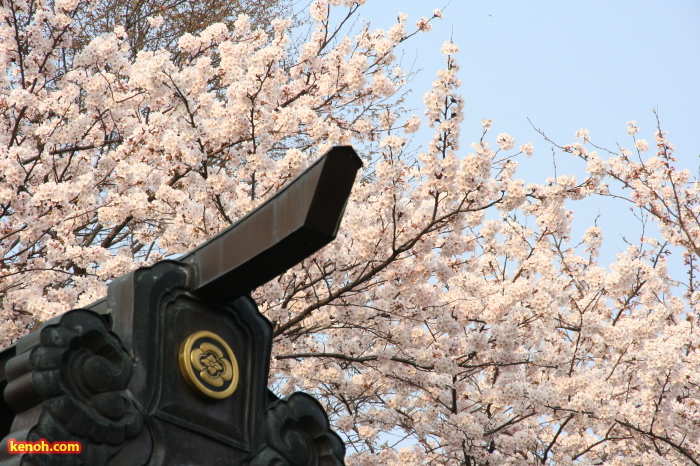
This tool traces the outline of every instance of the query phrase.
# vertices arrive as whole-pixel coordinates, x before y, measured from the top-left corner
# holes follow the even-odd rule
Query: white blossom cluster
[[[76,26],[71,18],[83,1],[8,0],[2,7],[0,58],[6,71],[0,75],[0,305],[4,346],[53,316],[104,297],[108,281],[134,269],[194,248],[266,200],[333,144],[354,144],[365,160],[336,241],[253,293],[264,314],[276,326],[270,384],[281,396],[302,389],[319,398],[348,446],[347,464],[688,464],[700,457],[700,269],[700,186],[687,171],[674,167],[673,147],[659,127],[655,137],[656,153],[645,159],[621,151],[604,159],[591,149],[588,130],[576,132],[577,142],[559,148],[585,161],[579,177],[565,174],[535,185],[518,177],[517,160],[536,155],[532,142],[517,147],[509,133],[488,134],[495,122],[484,118],[482,140],[460,147],[460,129],[465,115],[454,43],[443,44],[446,61],[425,97],[424,119],[435,135],[418,150],[409,150],[407,141],[420,128],[421,116],[405,114],[393,103],[407,77],[394,58],[395,47],[443,15],[438,9],[412,27],[404,14],[391,29],[328,30],[333,8],[353,11],[362,1],[316,0],[309,7],[314,26],[306,43],[293,48],[289,21],[277,20],[266,33],[241,15],[230,29],[220,23],[179,40],[179,61],[163,50],[130,55],[123,27],[93,40],[65,64]],[[605,233],[595,224],[579,238],[571,237],[576,202],[596,197],[641,207],[659,227],[659,238],[638,238],[611,265],[599,263]],[[671,276],[667,264],[669,254],[682,253],[688,275]],[[633,121],[627,128],[640,155],[650,148]],[[149,24],[167,28],[154,16]]]

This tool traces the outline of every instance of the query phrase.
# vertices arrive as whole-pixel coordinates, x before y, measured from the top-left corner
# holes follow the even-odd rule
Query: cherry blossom
[[[180,39],[177,58],[166,50],[130,52],[125,29],[118,27],[76,51],[71,44],[79,26],[71,20],[84,1],[9,0],[2,5],[0,56],[5,70],[0,79],[0,295],[3,345],[8,345],[53,316],[104,297],[110,279],[192,249],[265,201],[333,144],[353,144],[365,160],[335,242],[252,293],[263,313],[275,326],[270,385],[280,395],[303,389],[320,399],[348,446],[347,464],[697,464],[700,453],[700,282],[700,185],[673,157],[674,147],[663,130],[628,124],[627,146],[640,151],[602,149],[586,131],[569,144],[544,139],[568,157],[581,159],[581,171],[530,184],[519,175],[518,162],[538,155],[530,142],[511,152],[516,141],[507,133],[489,134],[494,121],[484,118],[480,141],[460,141],[465,109],[455,43],[444,44],[445,63],[424,98],[423,116],[405,114],[396,103],[407,80],[395,57],[395,49],[443,15],[438,9],[412,27],[404,14],[387,31],[352,21],[363,1],[315,0],[309,8],[313,24],[306,43],[297,46],[289,21],[277,20],[268,31],[256,29],[243,14],[230,29],[220,23]],[[600,262],[606,233],[596,224],[577,235],[573,225],[577,203],[587,199],[618,203],[641,211],[659,232],[632,238],[611,264]],[[409,143],[423,120],[434,135],[427,140]],[[674,254],[685,262],[682,274],[667,265]],[[650,153],[641,131],[653,138],[657,150]]]

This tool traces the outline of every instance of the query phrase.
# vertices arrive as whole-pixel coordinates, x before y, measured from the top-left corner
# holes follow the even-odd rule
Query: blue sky
[[[626,121],[637,120],[643,135],[650,139],[655,119],[650,109],[658,107],[663,125],[676,145],[679,162],[697,172],[700,146],[695,140],[700,134],[700,1],[652,1],[498,1],[453,0],[444,8],[445,18],[435,22],[434,29],[408,42],[403,59],[404,66],[421,68],[422,72],[411,84],[415,106],[419,108],[422,94],[428,89],[436,71],[444,63],[438,49],[450,37],[461,49],[458,59],[461,66],[462,90],[467,102],[464,134],[467,139],[478,139],[481,118],[494,118],[494,130],[509,132],[519,142],[531,141],[544,148],[541,140],[528,123],[528,117],[556,140],[573,141],[573,133],[580,128],[590,128],[592,139],[603,143],[626,142]],[[406,12],[412,21],[430,15],[433,8],[444,6],[446,2],[426,0],[368,0],[360,15],[377,27],[386,28],[394,22],[397,12]]]
[[[700,1],[682,0],[650,1],[581,1],[447,0],[368,0],[360,15],[375,27],[389,28],[399,12],[408,13],[411,24],[423,16],[431,16],[433,9],[443,7],[444,18],[434,22],[433,30],[409,40],[403,52],[403,66],[422,70],[409,85],[411,92],[407,104],[421,114],[422,97],[444,62],[439,50],[444,41],[451,38],[462,49],[457,58],[461,67],[462,92],[466,100],[466,115],[462,130],[462,151],[466,154],[480,135],[482,118],[493,118],[492,140],[498,132],[507,132],[516,139],[516,146],[531,141],[535,146],[535,155],[522,162],[521,176],[528,182],[540,182],[555,173],[550,146],[530,125],[528,117],[552,139],[563,144],[574,142],[574,132],[586,127],[594,144],[615,149],[617,143],[624,147],[632,148],[631,138],[626,133],[626,121],[636,120],[641,132],[638,136],[653,143],[655,119],[652,109],[658,108],[663,128],[676,147],[677,165],[698,174],[700,162]],[[604,255],[612,262],[614,254],[625,248],[622,235],[633,237],[638,224],[623,205],[614,206],[597,201],[574,205],[579,235],[599,213],[605,236]],[[557,154],[557,174],[574,173],[580,180],[585,174],[585,163],[567,154]],[[415,142],[427,141],[431,133],[425,130]]]

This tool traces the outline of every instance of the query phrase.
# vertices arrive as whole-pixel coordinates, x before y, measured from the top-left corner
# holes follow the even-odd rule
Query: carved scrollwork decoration
[[[59,317],[57,323],[44,326],[37,331],[37,344],[7,362],[8,384],[4,393],[6,402],[20,415],[33,420],[26,440],[80,440],[83,446],[81,455],[34,455],[29,462],[39,464],[60,460],[60,464],[105,464],[122,449],[126,441],[137,437],[144,426],[142,417],[126,391],[131,376],[132,361],[116,336],[110,332],[101,316],[88,310],[73,310]],[[40,409],[40,414],[36,417],[36,409]]]
[[[326,413],[318,401],[305,393],[297,392],[289,396],[274,402],[269,406],[265,414],[265,429],[267,446],[256,455],[251,462],[251,466],[323,466],[344,465],[345,447],[340,437],[331,430]]]

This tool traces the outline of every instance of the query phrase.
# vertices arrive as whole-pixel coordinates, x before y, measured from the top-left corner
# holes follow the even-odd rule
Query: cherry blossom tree
[[[71,12],[71,16],[79,26],[73,39],[76,48],[82,48],[93,38],[113,30],[116,25],[124,26],[131,53],[135,56],[141,50],[156,50],[163,47],[177,54],[177,44],[179,37],[186,33],[199,34],[207,27],[218,22],[225,22],[230,26],[239,14],[248,14],[252,25],[268,29],[273,18],[284,16],[291,16],[291,2],[287,0],[267,0],[263,2],[248,0],[221,1],[215,0],[141,0],[137,1],[117,0],[101,0],[94,2],[76,4],[77,8]]]
[[[253,28],[247,15],[239,16],[233,25],[213,24],[197,35],[186,34],[178,40],[177,60],[168,49],[131,51],[128,32],[120,25],[75,50],[74,38],[81,37],[75,12],[93,5],[82,0],[4,0],[0,30],[0,126],[0,297],[4,346],[52,316],[101,298],[111,278],[195,247],[264,201],[333,144],[354,144],[366,160],[336,242],[253,293],[263,312],[275,325],[271,385],[281,394],[300,389],[319,397],[348,446],[348,464],[700,464],[700,330],[698,326],[700,229],[697,181],[674,164],[673,148],[659,124],[652,145],[641,138],[633,121],[628,128],[631,149],[607,150],[596,146],[584,130],[572,144],[556,144],[564,155],[584,159],[581,176],[563,175],[535,185],[517,177],[518,161],[534,153],[531,142],[517,147],[509,134],[491,134],[491,120],[483,121],[483,136],[468,148],[459,147],[464,100],[459,91],[457,46],[448,42],[441,49],[447,60],[424,99],[426,119],[435,136],[417,148],[407,143],[422,121],[395,105],[407,75],[396,63],[394,49],[442,15],[439,10],[411,25],[403,14],[388,31],[350,25],[362,1],[315,0],[310,7],[314,27],[305,45],[292,47],[288,21],[275,19],[269,31]],[[576,203],[590,197],[628,204],[643,211],[659,234],[640,236],[608,266],[599,259],[604,232],[594,224],[579,239],[571,231]],[[681,254],[686,269],[678,276],[666,265],[670,254]]]

